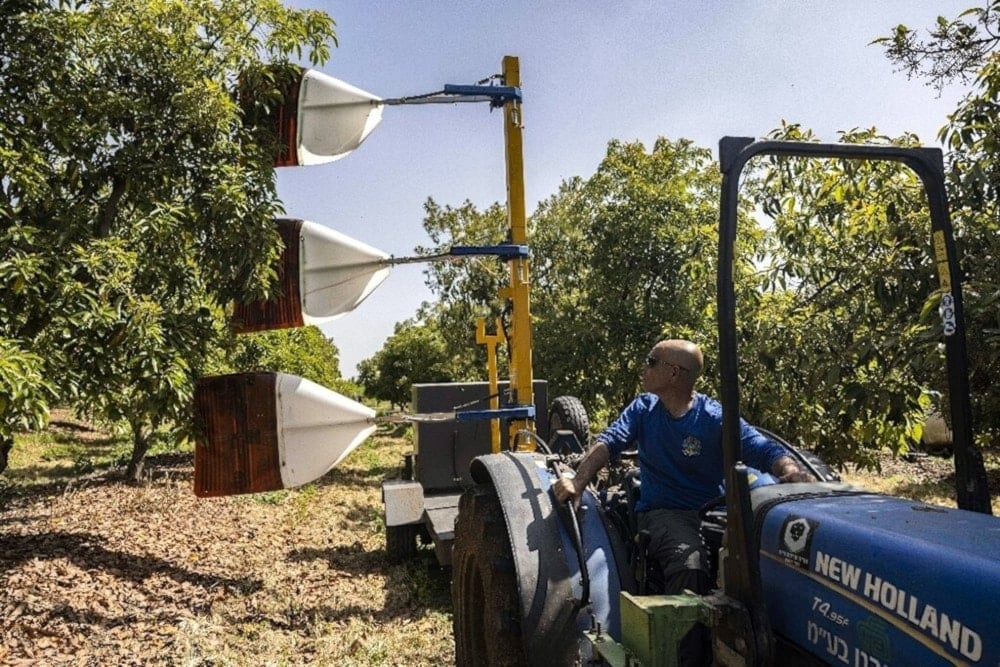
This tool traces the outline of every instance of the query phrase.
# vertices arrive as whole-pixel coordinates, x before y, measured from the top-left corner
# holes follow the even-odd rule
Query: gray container
[[[415,468],[416,480],[420,482],[426,494],[464,488],[473,484],[469,471],[470,462],[477,456],[491,453],[490,419],[468,421],[417,422],[414,431]],[[468,382],[464,383],[436,383],[414,384],[412,388],[413,412],[418,413],[449,412],[459,409],[480,411],[489,409],[489,382]],[[548,434],[547,383],[543,380],[535,380],[533,384],[534,403],[536,408],[535,431],[544,438]],[[501,422],[501,447],[505,449],[508,445],[506,422]],[[505,406],[505,392],[508,385],[507,381],[499,383],[501,409]]]

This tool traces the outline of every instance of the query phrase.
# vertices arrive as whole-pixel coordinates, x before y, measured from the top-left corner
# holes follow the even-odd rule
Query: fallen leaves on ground
[[[149,461],[150,479],[139,485],[123,485],[112,472],[88,476],[67,485],[11,495],[0,512],[0,664],[63,665],[439,665],[453,662],[447,571],[440,570],[428,551],[409,563],[393,566],[385,559],[380,482],[386,468],[371,461],[399,461],[407,446],[401,441],[374,441],[364,446],[321,481],[302,490],[233,498],[199,499],[192,492],[193,465],[190,456],[173,455]]]
[[[0,495],[0,664],[49,666],[163,665],[192,667],[294,665],[445,665],[454,661],[447,571],[439,569],[429,549],[411,562],[393,566],[386,560],[380,485],[411,447],[403,440],[376,439],[364,445],[319,482],[301,490],[230,498],[198,499],[192,493],[193,466],[190,455],[159,456],[148,462],[149,479],[138,486],[122,484],[114,472],[85,475],[66,484],[39,486]],[[953,497],[953,465],[950,460],[924,456],[907,460],[885,457],[881,474],[850,473],[844,478],[880,491],[942,503]],[[994,458],[989,480],[996,496],[1000,472]]]

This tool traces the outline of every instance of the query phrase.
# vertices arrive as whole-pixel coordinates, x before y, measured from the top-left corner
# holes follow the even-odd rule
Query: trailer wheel
[[[528,663],[521,632],[519,594],[511,546],[499,500],[493,486],[481,484],[465,492],[460,499],[452,557],[453,569],[452,593],[453,607],[453,632],[455,640],[456,664],[474,666],[521,665]]]
[[[420,524],[405,524],[396,526],[386,526],[386,552],[388,560],[392,563],[399,563],[415,556],[417,552],[417,540],[420,530]]]
[[[589,420],[585,409],[579,398],[572,396],[557,396],[552,402],[548,417],[550,439],[557,430],[571,430],[577,438],[582,447],[586,449],[589,442]]]

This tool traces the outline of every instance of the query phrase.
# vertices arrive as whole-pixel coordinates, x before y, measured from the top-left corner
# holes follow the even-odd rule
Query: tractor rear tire
[[[480,667],[524,665],[528,663],[521,627],[520,599],[512,549],[499,499],[492,485],[480,484],[464,493],[460,499],[459,513],[456,521],[452,560],[453,570],[452,593],[456,665]]]
[[[586,450],[589,443],[589,420],[585,409],[582,403],[576,396],[557,396],[552,402],[548,415],[550,440],[557,430],[571,430],[576,436],[581,446]]]

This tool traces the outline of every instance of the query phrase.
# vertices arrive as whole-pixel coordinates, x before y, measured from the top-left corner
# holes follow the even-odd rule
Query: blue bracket
[[[485,97],[491,99],[491,106],[499,107],[509,101],[522,102],[522,94],[520,88],[511,86],[494,86],[472,85],[444,84],[444,93],[450,95],[476,97]]]
[[[459,256],[488,255],[493,255],[506,259],[527,258],[529,255],[529,249],[528,245],[506,244],[491,246],[454,246],[450,249],[449,254]]]
[[[459,411],[455,413],[456,421],[470,421],[492,419],[496,418],[505,419],[534,419],[536,411],[534,406],[517,406],[513,407],[494,410],[479,410]]]

